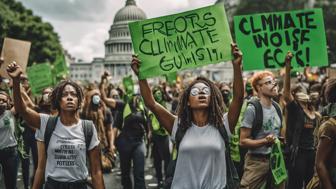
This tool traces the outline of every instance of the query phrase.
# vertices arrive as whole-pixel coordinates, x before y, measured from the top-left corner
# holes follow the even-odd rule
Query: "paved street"
[[[122,189],[121,182],[120,169],[118,168],[114,168],[111,173],[104,174],[104,180],[106,188],[107,189]],[[147,160],[145,170],[145,179],[146,185],[148,189],[153,188],[157,188],[154,169],[151,164],[148,158]],[[22,175],[21,168],[19,169],[18,178],[18,189],[24,189],[22,178]],[[0,177],[0,189],[4,189],[5,188],[2,174]]]

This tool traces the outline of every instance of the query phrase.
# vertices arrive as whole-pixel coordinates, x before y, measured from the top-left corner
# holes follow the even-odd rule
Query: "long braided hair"
[[[104,102],[101,100],[96,110],[93,106],[92,99],[93,95],[100,95],[100,93],[98,90],[94,89],[94,90],[89,91],[85,94],[85,98],[83,107],[82,112],[82,117],[89,120],[93,121],[97,131],[98,137],[100,141],[101,147],[106,147],[107,145],[106,134],[104,121],[105,119],[106,106]]]
[[[197,83],[203,83],[209,87],[211,92],[210,97],[210,101],[208,109],[208,123],[218,128],[220,127],[224,127],[223,119],[224,111],[224,105],[223,98],[220,91],[216,85],[211,81],[208,79],[204,77],[197,77],[184,91],[180,97],[179,102],[177,113],[179,118],[179,122],[178,126],[182,128],[183,130],[187,130],[192,124],[192,110],[188,104],[190,92],[192,87]]]

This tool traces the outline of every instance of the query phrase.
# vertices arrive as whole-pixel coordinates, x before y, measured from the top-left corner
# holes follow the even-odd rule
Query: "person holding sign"
[[[314,111],[314,107],[312,105],[310,100],[309,95],[302,92],[298,92],[293,95],[290,91],[290,77],[292,53],[289,52],[286,58],[285,65],[286,63],[286,69],[284,83],[284,99],[286,103],[287,115],[286,144],[289,148],[290,152],[290,164],[288,165],[289,175],[289,188],[301,188],[306,186],[312,177],[314,172],[315,152],[314,130],[319,126],[319,118],[320,116],[318,112]]]
[[[245,157],[244,172],[241,181],[241,188],[246,189],[258,189],[267,184],[266,188],[283,188],[285,184],[281,184],[277,187],[273,186],[273,182],[268,181],[272,180],[271,175],[272,175],[270,166],[271,162],[270,161],[272,149],[272,145],[274,144],[276,139],[280,137],[280,133],[282,122],[282,115],[280,107],[276,102],[271,99],[275,98],[278,94],[278,86],[272,73],[268,71],[263,71],[255,74],[252,79],[252,85],[259,98],[253,99],[249,101],[246,109],[244,115],[240,130],[240,143],[241,147],[249,149]]]
[[[238,177],[233,165],[228,148],[228,140],[236,125],[243,101],[244,88],[243,84],[241,62],[242,64],[242,53],[235,44],[231,44],[231,48],[234,59],[232,62],[234,70],[234,85],[233,98],[231,104],[227,113],[224,112],[224,105],[222,96],[219,89],[209,80],[203,77],[196,78],[183,92],[179,100],[179,106],[176,117],[157,102],[155,100],[149,85],[146,79],[139,79],[140,91],[144,99],[145,104],[154,114],[160,123],[168,132],[177,144],[178,153],[176,162],[176,166],[171,184],[171,188],[186,188],[199,189],[207,188],[216,189],[231,188],[229,189],[237,188],[237,181]],[[135,56],[133,56],[132,64],[132,68],[135,74],[139,77],[140,60]]]
[[[51,95],[52,106],[58,110],[58,115],[55,117],[45,114],[39,114],[27,106],[23,100],[21,95],[20,80],[22,68],[14,62],[7,67],[7,72],[13,81],[13,87],[14,105],[15,109],[23,118],[28,124],[38,129],[36,135],[37,140],[44,143],[39,150],[39,167],[44,165],[45,175],[45,189],[64,188],[86,189],[86,182],[89,173],[86,164],[88,154],[90,164],[93,186],[96,189],[100,189],[104,188],[103,175],[102,177],[101,166],[99,156],[100,151],[98,146],[99,142],[96,130],[92,122],[80,119],[79,116],[79,111],[83,98],[83,93],[81,88],[75,82],[69,81],[63,81],[56,86]],[[39,188],[42,186],[33,186]],[[43,153],[43,148],[46,151]]]

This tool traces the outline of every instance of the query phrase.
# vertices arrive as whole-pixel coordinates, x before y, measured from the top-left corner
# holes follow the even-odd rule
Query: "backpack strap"
[[[94,125],[92,121],[88,120],[82,120],[82,124],[85,140],[86,146],[86,150],[88,153],[90,145],[92,139],[93,133],[93,129]]]
[[[46,155],[47,153],[49,144],[53,131],[55,130],[58,119],[58,116],[50,116],[48,119],[44,135],[45,151]]]
[[[263,113],[261,104],[259,99],[252,99],[248,102],[247,106],[248,105],[250,104],[254,106],[255,110],[255,117],[253,121],[252,126],[251,135],[253,139],[256,137],[257,133],[261,130],[263,122]]]
[[[280,126],[282,129],[282,123],[283,119],[282,121],[283,116],[282,118],[282,113],[280,105],[276,102],[272,100],[272,104],[275,108],[280,119]]]
[[[255,117],[253,121],[252,126],[251,134],[252,138],[256,138],[256,137],[258,133],[261,129],[263,124],[263,113],[262,106],[259,99],[252,99],[247,103],[253,105],[255,109]],[[282,112],[279,104],[276,102],[272,100],[272,104],[274,107],[275,108],[280,120],[280,127],[282,127]]]

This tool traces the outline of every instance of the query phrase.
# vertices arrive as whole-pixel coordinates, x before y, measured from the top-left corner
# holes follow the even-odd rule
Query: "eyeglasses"
[[[260,84],[261,86],[265,84],[266,85],[270,85],[271,84],[276,85],[279,83],[275,80],[269,80],[265,82]]]
[[[201,89],[197,88],[198,87],[193,87],[190,92],[191,97],[192,96],[196,96],[200,94],[201,92],[205,94],[206,95],[210,95],[210,89],[209,87],[205,87]]]

